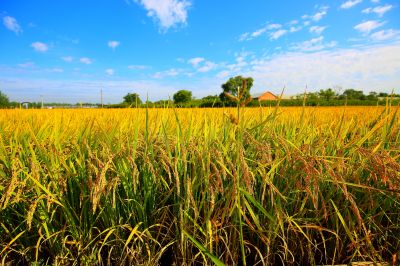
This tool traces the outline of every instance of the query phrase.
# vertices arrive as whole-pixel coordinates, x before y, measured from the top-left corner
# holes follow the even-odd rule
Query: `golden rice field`
[[[281,265],[312,265],[345,263],[363,261],[398,263],[400,254],[400,122],[396,107],[382,107],[197,109],[43,110],[0,110],[0,263],[15,265]]]

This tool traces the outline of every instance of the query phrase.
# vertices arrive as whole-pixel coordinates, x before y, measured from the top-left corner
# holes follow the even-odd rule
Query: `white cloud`
[[[113,49],[114,51],[116,47],[117,48],[120,44],[120,42],[116,41],[108,41],[108,43],[107,43],[109,47]]]
[[[15,18],[10,16],[6,16],[4,17],[3,18],[3,23],[5,27],[9,30],[14,32],[16,34],[22,33],[22,29]]]
[[[292,45],[291,48],[292,50],[309,52],[310,51],[317,51],[322,50],[328,48],[332,48],[336,46],[337,42],[333,41],[332,41],[328,43],[324,43],[324,38],[323,36],[319,36],[321,37],[311,39],[311,40],[306,41]]]
[[[266,28],[262,28],[252,33],[251,36],[254,38],[259,36],[265,32],[266,32],[267,29]]]
[[[64,70],[60,68],[49,68],[51,69],[46,69],[46,71],[56,73],[60,73],[64,72]]]
[[[251,33],[248,32],[243,34],[239,37],[239,41],[249,41],[262,35],[268,31],[278,29],[282,27],[282,24],[272,23],[271,24],[267,24],[267,25]]]
[[[395,37],[399,36],[400,31],[392,30],[394,29],[390,29],[388,30],[382,30],[374,33],[370,35],[370,38],[375,41],[382,41],[392,39]]]
[[[362,13],[371,14],[369,13],[374,13],[378,15],[380,17],[382,17],[386,12],[390,11],[393,7],[394,6],[390,5],[387,4],[383,6],[379,6],[372,8],[367,8],[362,11]]]
[[[274,55],[257,56],[256,60],[251,57],[245,58],[249,62],[247,68],[240,72],[244,76],[252,76],[255,81],[252,92],[268,90],[279,93],[282,87],[286,85],[285,93],[291,95],[303,92],[306,83],[311,90],[317,90],[339,85],[345,88],[355,88],[367,91],[389,91],[393,88],[397,89],[396,93],[400,93],[399,89],[400,79],[400,42],[390,44],[365,46],[354,48],[336,49],[314,52],[293,51],[284,53],[280,52]],[[204,78],[198,82],[175,80],[96,80],[92,78],[84,80],[65,80],[35,79],[24,76],[12,78],[0,78],[0,87],[5,89],[10,98],[17,101],[22,101],[26,100],[37,101],[37,95],[44,95],[46,100],[54,102],[100,102],[99,88],[105,88],[104,95],[104,101],[114,103],[120,102],[123,96],[127,94],[127,89],[141,93],[142,100],[149,92],[149,99],[153,100],[166,99],[179,89],[189,89],[197,96],[215,95],[220,93],[220,83],[226,81],[226,77],[237,74],[227,68],[220,71],[220,77]],[[176,69],[169,74],[183,72]]]
[[[386,22],[381,22],[375,20],[371,20],[360,23],[353,28],[362,33],[367,34],[376,29],[384,25],[385,23]]]
[[[228,77],[230,74],[230,72],[225,70],[224,71],[220,71],[216,76],[216,77],[221,79],[224,78]]]
[[[182,73],[182,71],[181,69],[177,69],[173,68],[168,70],[157,72],[151,76],[156,79],[160,79],[166,77],[175,77]]]
[[[79,61],[84,64],[88,64],[86,65],[92,64],[93,61],[89,58],[87,57],[81,57]]]
[[[148,66],[142,65],[130,65],[129,64],[128,69],[135,70],[143,70],[148,68]]]
[[[210,61],[206,61],[205,58],[201,57],[196,57],[188,60],[188,63],[193,67],[197,69],[197,72],[208,72],[213,69],[217,67],[217,63],[216,65],[215,63]],[[193,75],[193,73],[189,74],[192,75]]]
[[[35,64],[34,63],[29,61],[30,62],[27,62],[23,63],[17,65],[20,67],[25,68],[29,68],[34,66]]]
[[[31,44],[31,46],[34,50],[38,52],[42,52],[43,53],[48,51],[48,45],[44,43],[40,42],[35,42]]]
[[[156,100],[165,99],[180,89],[187,89],[186,85],[172,84],[167,84],[163,82],[159,82],[146,80],[112,80],[108,79],[98,80],[93,79],[81,80],[74,79],[66,80],[36,79],[24,77],[20,78],[0,78],[0,88],[7,88],[6,93],[12,100],[21,101],[40,101],[40,95],[43,95],[47,102],[67,102],[69,103],[84,102],[100,103],[100,97],[99,88],[103,88],[103,92],[104,102],[111,103],[119,103],[128,92],[135,91],[139,93],[142,99],[146,99],[147,93],[150,100]]]
[[[379,3],[381,1],[379,0],[371,0],[372,3]]]
[[[318,21],[322,19],[327,13],[326,11],[319,11],[321,12],[317,12],[312,18],[314,21]]]
[[[110,69],[106,69],[105,72],[106,74],[111,76],[114,75],[115,72],[114,69],[108,68]]]
[[[312,26],[313,27],[310,27],[309,31],[311,32],[309,33],[314,33],[319,35],[327,28],[324,26]]]
[[[268,24],[265,28],[268,30],[272,30],[281,28],[283,26],[280,24],[275,23],[271,24]]]
[[[357,88],[365,90],[387,90],[393,88],[399,88],[400,80],[400,43],[382,46],[369,46],[359,47],[355,49],[335,49],[310,53],[300,52],[290,52],[283,54],[277,54],[271,58],[267,57],[259,59],[253,67],[248,72],[244,72],[243,75],[252,76],[255,81],[255,90],[260,87],[260,90],[269,90],[277,92],[286,84],[288,94],[300,93],[305,84],[309,84],[309,88],[318,89],[326,88],[330,86],[339,85],[345,88]],[[291,73],[288,77],[287,73]]]
[[[210,61],[206,61],[206,63],[205,61],[203,65],[202,63],[202,66],[197,69],[198,72],[210,72],[208,71],[212,70],[217,67],[217,64],[214,63]]]
[[[62,57],[61,59],[66,62],[72,62],[73,61],[73,57],[71,56],[64,56],[66,57]]]
[[[197,67],[200,63],[205,61],[205,59],[201,57],[194,57],[196,58],[192,58],[188,60],[188,63],[192,65],[193,67]]]
[[[361,3],[363,1],[361,0],[349,0],[345,2],[339,7],[342,9],[348,9],[356,5]]]
[[[154,18],[159,22],[160,26],[164,31],[175,25],[180,24],[186,24],[187,20],[187,13],[188,9],[191,5],[191,2],[186,0],[134,0],[139,3],[148,11],[147,16]]]
[[[249,40],[252,38],[248,38],[250,34],[251,33],[245,32],[247,33],[244,33],[239,36],[239,41],[242,41]]]
[[[329,8],[328,6],[323,6],[319,8],[318,12],[312,15],[304,15],[303,14],[302,19],[306,20],[310,19],[314,21],[318,21],[322,19],[323,17],[327,15],[327,12]],[[305,24],[306,25],[310,24],[309,23]]]
[[[270,35],[270,40],[276,40],[278,39],[287,33],[288,31],[283,29],[279,29],[281,30],[278,30],[274,32],[273,31]]]
[[[299,27],[292,26],[292,28],[291,26],[289,30],[291,33],[299,31],[304,27],[300,26],[297,26]]]

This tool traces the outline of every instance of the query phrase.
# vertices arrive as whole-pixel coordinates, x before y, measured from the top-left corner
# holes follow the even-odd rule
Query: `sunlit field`
[[[357,107],[189,109],[41,110],[0,110],[0,257],[3,263],[21,264],[86,265],[297,265],[334,264],[360,261],[397,262],[400,255],[400,124],[396,107]]]

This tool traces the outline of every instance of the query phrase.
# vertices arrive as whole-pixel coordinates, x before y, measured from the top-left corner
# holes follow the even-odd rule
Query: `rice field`
[[[362,261],[397,263],[400,255],[400,122],[396,107],[246,108],[197,109],[43,110],[0,110],[0,263],[15,265],[295,265],[335,264]]]

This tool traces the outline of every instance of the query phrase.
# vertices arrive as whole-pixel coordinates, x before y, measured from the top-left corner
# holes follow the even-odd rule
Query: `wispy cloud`
[[[47,44],[40,42],[35,42],[31,44],[31,46],[35,51],[43,53],[48,51],[49,48]]]
[[[104,102],[117,103],[123,101],[123,96],[130,92],[134,91],[140,94],[142,99],[145,99],[148,93],[149,99],[155,100],[164,99],[173,94],[177,90],[187,88],[182,85],[170,84],[166,84],[162,82],[143,80],[111,80],[107,79],[99,80],[91,79],[85,80],[67,79],[63,80],[35,79],[25,77],[21,78],[0,78],[0,88],[8,88],[5,92],[12,100],[21,101],[40,101],[40,95],[44,96],[45,101],[52,102],[67,102],[71,103],[82,102],[100,102],[100,97],[99,88],[103,88],[103,92]]]
[[[108,41],[107,45],[109,45],[107,46],[114,50],[120,45],[120,42],[118,41]]]
[[[262,28],[258,30],[257,30],[251,34],[251,38],[252,37],[254,38],[259,36],[261,35],[265,32],[266,32],[267,29],[266,28]]]
[[[217,73],[216,77],[221,79],[224,78],[228,77],[230,75],[230,71],[225,70],[223,71],[219,71],[221,72]]]
[[[281,30],[278,30],[274,32],[273,31],[270,35],[270,40],[276,40],[285,35],[285,33],[286,35],[288,31],[284,29],[279,29]]]
[[[65,56],[61,58],[63,61],[68,62],[68,63],[73,61],[73,57],[71,56]]]
[[[14,32],[16,35],[20,35],[18,34],[22,33],[22,29],[15,18],[10,16],[6,16],[4,17],[3,18],[3,23],[5,27],[9,30]]]
[[[145,65],[130,65],[129,64],[128,69],[133,70],[141,70],[148,69],[149,67]]]
[[[34,62],[29,61],[27,62],[18,64],[19,67],[25,68],[29,68],[34,66],[35,65]]]
[[[188,64],[189,64],[194,68],[195,68],[197,72],[199,72],[203,73],[208,72],[216,68],[217,66],[217,64],[211,61],[207,61],[205,58],[201,57],[196,57],[188,60]]]
[[[360,32],[364,34],[368,34],[372,31],[384,25],[385,23],[386,22],[382,22],[374,20],[371,20],[360,23],[353,28]]]
[[[173,68],[163,71],[157,72],[151,76],[156,79],[160,79],[166,77],[173,77],[177,76],[183,72],[181,69],[178,69]]]
[[[288,92],[289,93],[298,93],[302,91],[298,88],[303,88],[304,84],[308,84],[309,88],[318,89],[339,85],[345,88],[357,88],[365,90],[386,90],[392,88],[397,88],[400,83],[400,43],[395,44],[380,46],[366,46],[355,49],[334,49],[309,53],[299,52],[290,52],[282,54],[278,54],[272,57],[260,58],[253,67],[253,68],[242,74],[252,76],[257,82],[255,89],[259,88],[279,91],[285,84]],[[381,79],[384,75],[385,79]]]
[[[201,62],[205,61],[205,59],[201,57],[194,57],[196,58],[192,58],[188,60],[188,63],[192,65],[193,67],[197,67]]]
[[[317,38],[316,38],[292,45],[291,49],[298,51],[303,51],[307,52],[312,51],[317,51],[322,50],[328,48],[332,48],[336,46],[337,44],[337,42],[333,41],[326,43],[324,43],[324,38],[325,37],[321,36]]]
[[[87,57],[83,57],[79,59],[80,62],[84,64],[88,64],[86,65],[92,64],[93,61],[91,61],[93,60]]]
[[[400,35],[400,31],[391,29],[387,29],[389,30],[382,30],[374,33],[370,35],[370,38],[375,41],[384,41],[392,39]]]
[[[293,33],[299,31],[304,27],[301,26],[291,26],[289,30],[292,34]]]
[[[276,40],[288,33],[293,33],[302,30],[306,26],[310,25],[313,22],[318,22],[328,14],[329,6],[316,6],[317,11],[313,14],[309,15],[306,14],[302,16],[302,24],[300,24],[299,20],[292,20],[285,24],[289,27],[285,30],[282,25],[277,23],[271,23],[252,32],[245,32],[239,36],[239,41],[249,41],[254,39],[265,34],[268,35],[270,40]],[[310,32],[320,34],[324,31],[326,27],[313,26]]]
[[[197,70],[199,72],[203,73],[208,72],[216,68],[217,66],[217,64],[213,62],[209,61],[205,61]]]
[[[326,26],[312,26],[313,27],[310,27],[309,31],[311,32],[309,33],[314,33],[320,35],[326,28]]]
[[[106,69],[105,72],[106,74],[110,76],[114,75],[115,72],[114,69],[108,68],[110,69]]]
[[[321,6],[316,13],[312,15],[304,15],[303,14],[302,19],[306,20],[310,19],[314,21],[319,21],[328,14],[327,13],[327,12],[329,8],[328,6]]]
[[[239,41],[249,41],[258,37],[264,34],[269,31],[279,29],[283,26],[282,25],[277,23],[270,23],[263,27],[258,29],[253,32],[248,32],[243,34],[239,37]]]
[[[342,9],[348,9],[353,7],[361,3],[363,1],[361,0],[350,0],[345,2],[339,7]]]
[[[155,19],[159,24],[162,30],[167,30],[172,27],[178,24],[186,24],[187,22],[188,10],[191,5],[191,2],[187,0],[134,0],[141,4],[147,11],[147,15]]]
[[[61,68],[49,68],[45,70],[48,72],[57,73],[62,73],[65,71]]]
[[[387,4],[383,6],[379,6],[372,8],[367,8],[362,11],[362,13],[364,13],[368,14],[373,13],[377,14],[380,18],[381,17],[387,12],[389,11],[394,7],[391,5]]]

